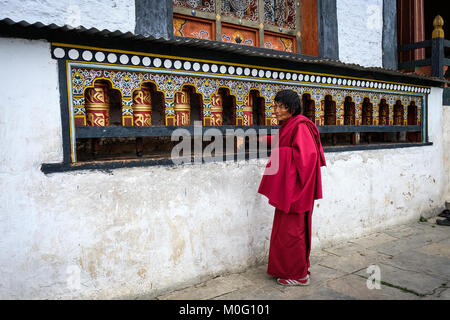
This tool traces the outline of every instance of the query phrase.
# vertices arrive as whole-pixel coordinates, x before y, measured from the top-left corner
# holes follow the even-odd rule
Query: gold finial
[[[444,22],[443,18],[439,15],[438,15],[434,18],[433,23],[434,29],[432,33],[432,38],[444,38],[444,32],[443,28]]]

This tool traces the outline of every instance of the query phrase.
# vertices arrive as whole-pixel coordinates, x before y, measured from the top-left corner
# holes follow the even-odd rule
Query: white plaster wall
[[[446,176],[446,195],[445,200],[450,203],[450,106],[443,106],[443,135],[444,157],[444,161]]]
[[[135,0],[129,0],[62,0],[58,1],[50,0],[0,0],[0,19],[9,18],[15,21],[19,21],[24,20],[30,23],[41,22],[44,24],[69,25],[75,27],[82,26],[86,28],[94,27],[100,30],[107,29],[111,31],[134,32],[135,28]]]
[[[382,67],[382,33],[383,21],[382,17],[383,7],[383,0],[336,0],[337,12],[338,33],[339,45],[339,60],[345,63],[352,63],[370,67]]]
[[[0,38],[0,67],[8,77],[1,77],[0,118],[0,232],[0,299],[116,298],[144,294],[153,296],[169,290],[184,287],[222,273],[239,271],[266,260],[274,210],[257,191],[266,160],[248,162],[120,169],[111,172],[87,171],[44,175],[40,170],[40,164],[62,161],[59,95],[56,62],[50,58],[50,46],[47,42]],[[430,139],[435,145],[420,148],[338,153],[326,153],[328,167],[323,168],[324,199],[318,201],[313,220],[313,250],[340,240],[353,238],[391,225],[436,214],[442,206],[444,188],[442,134],[442,90],[433,88],[430,98]],[[80,287],[76,285],[77,269],[80,277]]]

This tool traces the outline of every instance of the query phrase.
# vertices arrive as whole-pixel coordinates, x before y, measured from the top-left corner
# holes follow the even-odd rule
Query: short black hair
[[[302,108],[301,101],[298,95],[295,91],[291,90],[280,90],[276,95],[274,99],[275,102],[278,102],[284,104],[292,115],[297,115],[302,113]]]

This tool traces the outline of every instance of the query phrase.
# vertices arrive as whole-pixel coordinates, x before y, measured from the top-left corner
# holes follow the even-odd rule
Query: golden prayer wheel
[[[85,106],[87,122],[87,126],[109,126],[110,121],[109,118],[109,113],[110,107],[108,93],[108,88],[107,84],[103,83],[95,83],[93,88],[87,88],[85,98]]]
[[[251,94],[247,95],[244,100],[243,113],[243,125],[245,126],[249,126],[253,125],[253,98]]]
[[[394,121],[394,125],[403,125],[404,123],[404,109],[402,105],[394,105],[394,116],[393,114]]]
[[[176,93],[175,98],[174,108],[175,116],[175,125],[182,126],[186,126],[190,125],[190,113],[191,109],[190,102],[190,94],[188,89],[184,88],[181,92]]]
[[[133,93],[133,118],[135,126],[151,126],[152,120],[151,92],[152,91],[148,88],[143,87],[143,88],[139,90],[135,90]]]
[[[379,115],[380,113],[379,120],[379,125],[389,125],[389,112],[388,107],[386,104],[382,104],[382,102],[379,107],[380,107]]]
[[[223,119],[222,115],[223,109],[222,99],[220,94],[213,94],[211,98],[212,103],[211,104],[211,125],[221,126],[223,123]]]

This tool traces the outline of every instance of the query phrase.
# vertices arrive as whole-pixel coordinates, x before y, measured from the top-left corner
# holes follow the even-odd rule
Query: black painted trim
[[[111,173],[113,169],[140,167],[161,166],[179,166],[172,163],[172,160],[168,159],[154,160],[147,159],[143,160],[111,161],[107,162],[89,163],[76,164],[52,163],[43,163],[40,170],[45,174],[87,170],[96,170]],[[325,153],[332,152],[346,152],[357,151],[374,150],[391,149],[417,147],[432,146],[433,142],[428,142],[426,143],[380,144],[378,145],[363,145],[339,147],[323,147]],[[260,158],[268,158],[266,157],[261,157],[256,153],[249,153],[245,155],[247,161],[251,155],[251,159]],[[227,160],[225,155],[222,162],[229,161],[237,161],[237,155],[235,155],[233,160]],[[202,163],[212,162],[207,159],[202,161]],[[194,160],[191,157],[190,162],[194,164]],[[190,165],[188,163],[183,165]],[[188,158],[184,160],[190,160]]]
[[[77,127],[76,132],[76,138],[96,138],[119,137],[140,137],[171,136],[175,130],[184,130],[188,131],[190,135],[194,136],[198,133],[201,135],[210,129],[214,129],[218,130],[223,134],[227,133],[227,130],[233,130],[233,131],[241,129],[245,132],[249,129],[254,129],[258,132],[260,130],[265,130],[264,134],[270,134],[272,130],[277,130],[280,126],[239,126],[225,125],[223,126],[203,126],[195,128],[194,126],[163,126],[141,127],[128,126],[106,127]]]
[[[234,126],[204,126],[196,128],[193,126],[185,126],[181,127],[173,126],[134,127],[133,126],[101,127],[76,127],[76,138],[101,138],[124,137],[142,137],[171,136],[175,130],[185,129],[192,136],[198,134],[203,135],[208,129],[214,129],[218,130],[223,134],[227,133],[227,130],[237,130],[241,129],[247,134],[249,129],[254,129],[258,134],[260,130],[265,130],[262,134],[270,134],[272,130],[277,130],[280,126]],[[421,131],[421,126],[387,125],[348,125],[344,126],[340,125],[317,126],[320,133],[341,133],[364,132],[408,132]]]
[[[421,126],[407,125],[357,125],[351,126],[353,125],[340,125],[333,126],[335,125],[330,125],[326,126],[318,126],[319,132],[322,133],[345,133],[362,132],[371,133],[394,132],[410,132],[421,131]]]
[[[323,147],[325,153],[326,152],[338,152],[361,151],[371,150],[392,149],[416,147],[430,146],[434,144],[431,142],[427,142],[425,143],[405,143],[385,144],[363,145],[352,146],[338,147]]]
[[[397,1],[391,0],[383,0],[383,20],[382,43],[382,67],[397,70],[398,68],[397,38],[397,9],[396,5]]]
[[[318,25],[319,57],[324,58],[339,60],[338,26],[337,21],[337,11],[336,0],[317,0],[318,18]]]
[[[442,38],[434,38],[431,40],[432,44],[432,55],[431,59],[432,69],[432,76],[436,77],[443,78],[444,70],[443,71],[444,65],[444,39]]]
[[[422,41],[409,44],[402,45],[398,47],[398,50],[401,51],[408,51],[410,50],[424,48],[431,47],[431,40],[426,40]]]
[[[67,164],[71,163],[71,154],[70,147],[71,149],[70,134],[70,119],[68,102],[67,97],[67,66],[65,60],[58,60],[58,74],[60,97],[61,125],[62,125],[62,136],[63,158],[63,163]]]
[[[450,106],[450,87],[445,87],[443,90],[443,105],[446,106]]]
[[[432,64],[432,60],[429,58],[426,59],[416,60],[404,62],[399,63],[398,65],[399,69],[415,70],[414,69],[415,67],[424,66],[429,66]]]

